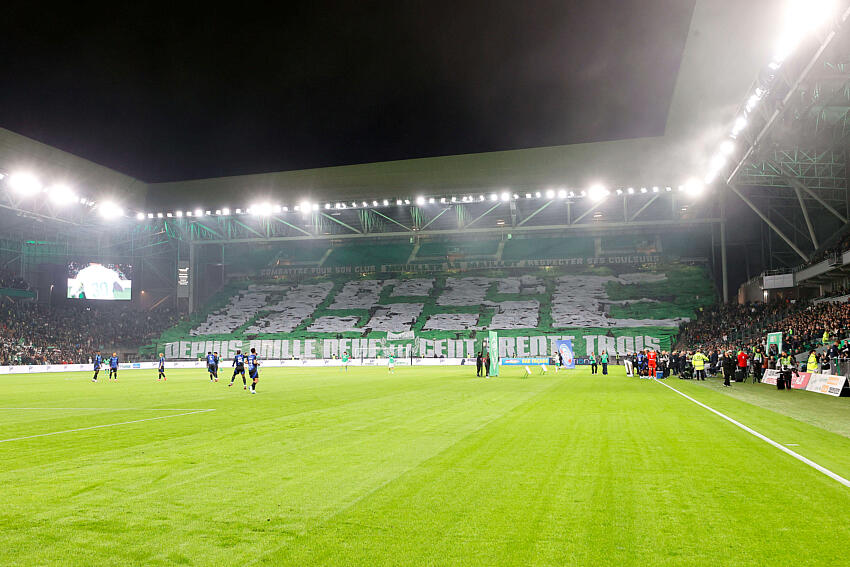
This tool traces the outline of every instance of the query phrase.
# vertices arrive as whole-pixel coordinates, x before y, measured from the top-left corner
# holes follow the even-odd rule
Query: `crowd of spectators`
[[[11,289],[26,290],[30,288],[26,281],[12,272],[4,268],[0,268],[0,289]]]
[[[849,232],[843,236],[840,241],[812,257],[808,264],[815,264],[822,261],[827,258],[840,254],[850,249],[850,232]]]
[[[817,304],[801,301],[778,301],[778,302],[737,305],[720,305],[701,311],[695,319],[681,326],[677,341],[677,349],[687,349],[753,351],[757,346],[763,345],[767,332],[783,332],[783,347],[795,355],[823,342],[825,335],[831,340],[845,338],[850,332],[850,302],[824,302]]]
[[[125,346],[132,349],[149,342],[167,328],[177,323],[181,316],[172,309],[159,309],[152,311],[141,311],[130,309],[126,304],[78,302],[69,302],[56,306],[28,301],[16,301],[0,298],[0,365],[23,364],[28,365],[74,363],[88,363],[96,350],[116,349]]]

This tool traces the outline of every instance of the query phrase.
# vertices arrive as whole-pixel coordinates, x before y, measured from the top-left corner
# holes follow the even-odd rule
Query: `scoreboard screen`
[[[132,266],[128,264],[87,262],[70,262],[68,266],[67,297],[71,299],[106,300],[132,300]]]

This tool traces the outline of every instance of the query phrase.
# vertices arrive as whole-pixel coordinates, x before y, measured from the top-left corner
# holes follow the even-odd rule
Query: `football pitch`
[[[202,370],[170,370],[167,383],[157,383],[154,371],[123,371],[118,383],[90,383],[89,372],[0,377],[0,468],[4,479],[0,509],[0,565],[618,565],[850,565],[850,488],[657,382],[626,378],[618,367],[611,376],[592,376],[584,369],[523,379],[519,370],[503,368],[502,378],[478,379],[470,367],[398,368],[393,376],[383,368],[263,369],[257,396],[227,385],[226,367],[219,383],[210,383]],[[735,385],[730,393],[715,382],[697,383],[672,379],[665,383],[840,476],[850,479],[850,400],[797,391],[783,393],[765,385]]]

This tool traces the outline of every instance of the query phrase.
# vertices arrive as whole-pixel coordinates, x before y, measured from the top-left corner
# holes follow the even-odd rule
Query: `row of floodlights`
[[[124,216],[124,209],[112,201],[96,202],[91,200],[84,196],[80,196],[70,185],[60,182],[49,184],[42,183],[38,177],[28,172],[15,172],[10,175],[0,174],[0,180],[3,180],[11,191],[20,198],[45,198],[53,205],[63,207],[75,204],[96,210],[105,218],[114,218]]]
[[[26,172],[18,172],[8,176],[0,173],[0,180],[6,179],[7,186],[18,196],[31,198],[44,194],[50,202],[62,206],[76,203],[94,209],[105,218],[112,219],[124,216],[123,207],[111,201],[96,202],[80,196],[67,184],[59,183],[44,186],[36,176]],[[419,196],[414,199],[394,199],[395,205],[399,206],[415,204],[420,207],[429,204],[448,204],[486,202],[505,202],[522,199],[561,199],[588,198],[595,202],[601,202],[613,193],[601,184],[596,184],[585,190],[571,191],[564,188],[522,193],[507,192],[446,197],[431,197]],[[213,210],[199,209],[162,213],[135,213],[138,220],[161,218],[196,218],[215,215],[222,216],[248,214],[263,216],[290,212],[289,206],[264,202],[252,205],[245,209],[230,209],[226,207]],[[293,207],[290,211],[305,214],[313,212],[391,206],[392,199],[327,203],[322,205],[305,200]],[[672,192],[673,186],[635,187],[613,189],[615,195],[625,195]],[[678,187],[678,191],[697,197],[703,192],[706,186],[695,178]]]
[[[386,207],[393,205],[390,199],[379,200],[326,203],[322,204],[304,201],[293,207],[265,202],[254,204],[244,209],[239,208],[231,209],[226,207],[214,210],[200,209],[171,212],[144,213],[140,212],[136,214],[137,220],[172,218],[198,218],[208,216],[254,215],[259,216],[296,212],[307,215],[313,212]],[[522,194],[507,192],[449,197],[430,197],[420,196],[413,199],[395,199],[395,205],[399,206],[415,204],[419,206],[442,204],[488,202],[507,202],[523,198],[528,199],[563,199],[581,197],[590,199],[595,202],[601,202],[613,192],[601,185],[595,185],[578,193],[564,189],[529,192]],[[614,189],[613,193],[619,196],[626,195],[671,192],[675,191],[672,186],[635,187]],[[696,198],[705,190],[705,184],[693,178],[685,184],[678,186],[678,190]]]
[[[750,94],[740,113],[735,119],[726,139],[720,143],[719,147],[709,161],[708,169],[703,182],[710,184],[716,180],[729,164],[729,159],[736,150],[736,141],[749,125],[751,115],[768,93],[770,85],[775,74],[808,34],[814,33],[821,28],[836,15],[837,0],[789,0],[784,16],[783,25],[776,43],[772,60],[768,65],[770,72],[765,75],[768,81],[757,86]]]

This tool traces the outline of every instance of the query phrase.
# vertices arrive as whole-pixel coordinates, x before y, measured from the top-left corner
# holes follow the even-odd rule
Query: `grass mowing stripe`
[[[148,418],[108,424],[104,424],[80,428],[59,431],[19,437],[5,439],[1,439],[0,443],[10,442],[62,434],[102,428],[111,427],[156,420],[167,419],[176,417],[208,412],[215,411],[214,409],[202,409],[193,411],[171,415]]]
[[[664,386],[696,404],[726,420],[740,428],[800,461],[806,464],[847,487],[850,488],[850,481],[813,461],[760,433],[724,414],[704,404],[673,387],[656,379],[652,379],[656,382]]]

